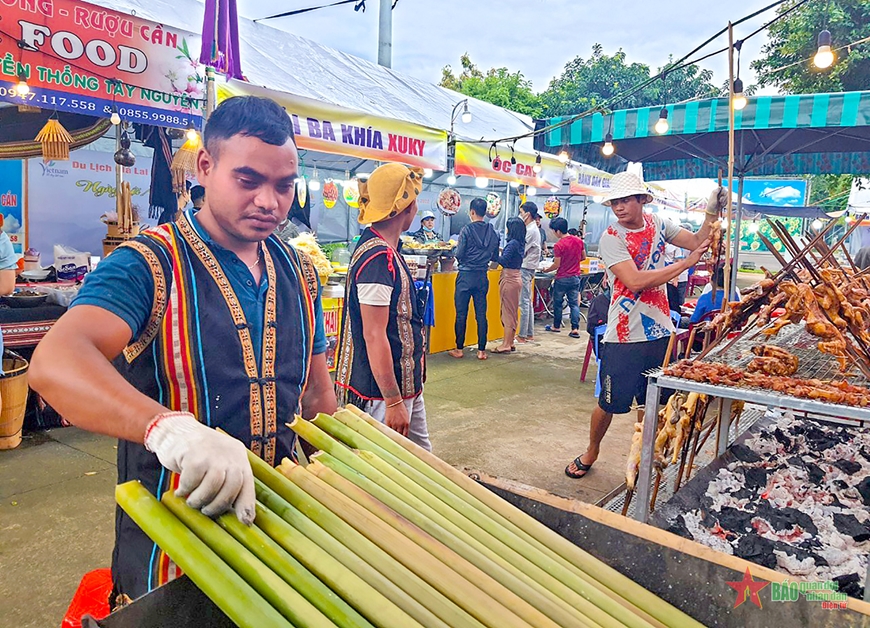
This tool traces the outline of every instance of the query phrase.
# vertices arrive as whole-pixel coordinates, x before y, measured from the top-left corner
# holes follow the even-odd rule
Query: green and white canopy
[[[670,129],[660,136],[654,129],[661,110],[660,106],[616,111],[609,115],[595,114],[571,122],[571,117],[555,117],[543,122],[545,126],[562,125],[537,137],[538,149],[554,152],[565,148],[574,160],[612,172],[624,171],[627,161],[642,162],[646,180],[713,178],[727,169],[728,149],[728,100],[719,98],[667,106]],[[870,91],[844,93],[751,97],[745,109],[735,112],[735,176],[826,174],[870,174]],[[608,159],[600,153],[607,132],[612,134],[616,154]]]

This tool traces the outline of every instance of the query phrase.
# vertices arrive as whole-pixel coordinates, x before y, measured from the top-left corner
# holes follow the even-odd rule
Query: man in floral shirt
[[[613,176],[610,192],[602,203],[610,206],[617,220],[602,236],[599,245],[599,254],[607,269],[607,275],[612,291],[607,327],[601,350],[601,393],[591,419],[590,440],[587,450],[566,467],[565,472],[571,478],[583,478],[598,457],[600,446],[614,415],[629,413],[633,402],[644,404],[647,384],[646,372],[662,365],[666,353],[670,335],[674,329],[670,317],[665,284],[696,264],[708,248],[710,229],[727,197],[722,187],[715,190],[708,201],[706,220],[697,233],[692,233],[659,216],[645,213],[642,207],[653,200],[639,176],[626,172]],[[693,251],[689,256],[665,267],[665,248],[667,243]]]

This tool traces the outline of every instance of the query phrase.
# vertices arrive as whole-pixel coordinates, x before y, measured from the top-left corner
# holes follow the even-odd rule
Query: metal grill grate
[[[770,344],[786,350],[798,357],[800,365],[793,377],[807,379],[817,379],[831,381],[846,380],[855,385],[868,385],[868,381],[856,369],[851,368],[845,373],[841,371],[836,357],[818,350],[819,339],[806,331],[804,322],[785,326],[776,336],[766,336],[761,329],[751,330],[729,347],[726,342],[712,351],[702,362],[719,362],[735,368],[744,369],[755,356],[751,351],[753,347],[762,344]]]
[[[753,406],[747,405],[744,410],[738,422],[732,423],[730,428],[729,443],[734,442],[736,438],[751,427],[764,416],[766,408],[761,406]],[[679,467],[678,463],[670,465],[664,469],[656,503],[657,505],[664,504],[674,495],[674,484]],[[624,484],[603,497],[596,505],[612,512],[621,513],[623,508],[626,495],[626,488]],[[695,471],[691,474],[694,478],[699,470],[710,464],[715,458],[715,433],[709,437],[704,447],[697,455],[694,461]],[[630,518],[634,518],[636,507],[638,503],[636,499],[632,499],[626,515]],[[653,473],[650,495],[653,493],[655,482],[655,473]],[[712,400],[710,408],[715,408],[718,404]],[[686,486],[684,478],[681,486]]]

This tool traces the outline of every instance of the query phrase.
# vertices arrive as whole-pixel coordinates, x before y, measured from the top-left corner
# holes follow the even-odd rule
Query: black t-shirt
[[[389,307],[387,337],[390,344],[396,379],[403,398],[412,398],[422,392],[425,368],[425,345],[422,314],[423,310],[410,271],[401,255],[381,238],[374,229],[368,228],[362,234],[349,266],[342,325],[343,329],[336,376],[336,383],[344,402],[384,398],[371,371],[364,337],[361,310],[361,304]]]

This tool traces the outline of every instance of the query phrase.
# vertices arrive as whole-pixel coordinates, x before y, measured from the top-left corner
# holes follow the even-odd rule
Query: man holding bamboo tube
[[[255,511],[255,494],[247,447],[271,465],[294,455],[295,435],[286,425],[298,413],[307,417],[335,411],[336,401],[325,358],[326,345],[317,274],[309,259],[271,236],[277,225],[286,218],[294,197],[299,162],[291,122],[285,111],[271,100],[243,97],[222,102],[209,119],[197,157],[198,179],[208,192],[201,210],[184,214],[177,220],[146,231],[113,251],[87,279],[72,306],[37,347],[30,370],[30,384],[70,422],[84,429],[118,437],[118,481],[137,480],[158,498],[169,489],[186,498],[188,504],[213,517],[232,509],[243,523],[251,524]],[[178,575],[178,569],[125,513],[118,509],[112,567],[114,585],[113,606],[142,595]]]
[[[727,200],[727,192],[719,186],[708,199],[705,221],[697,233],[693,233],[661,217],[644,212],[644,205],[654,200],[637,174],[623,172],[612,177],[610,190],[602,204],[611,207],[617,221],[606,230],[599,243],[599,254],[605,264],[612,292],[606,332],[602,343],[600,372],[601,392],[591,418],[589,445],[586,450],[566,467],[565,474],[572,478],[583,478],[598,458],[601,444],[615,414],[629,413],[633,403],[644,404],[647,384],[646,372],[661,365],[666,355],[670,336],[674,329],[670,317],[665,284],[696,264],[707,251],[710,243],[710,229]],[[665,267],[665,248],[668,243],[692,251],[686,258]]]

